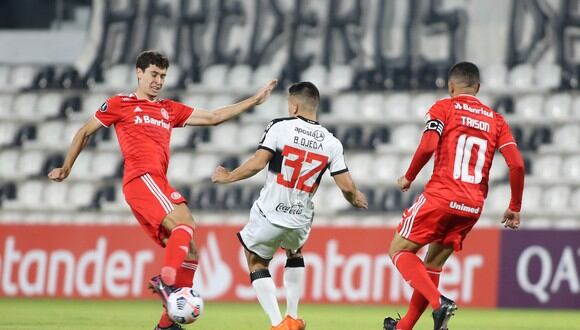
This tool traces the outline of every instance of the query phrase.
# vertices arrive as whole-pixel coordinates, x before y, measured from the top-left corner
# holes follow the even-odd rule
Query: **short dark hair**
[[[318,89],[313,83],[309,82],[299,82],[292,84],[289,88],[289,94],[292,96],[300,96],[309,99],[314,107],[318,106],[320,99],[320,94]]]
[[[151,65],[155,65],[162,69],[167,69],[169,66],[169,61],[167,57],[163,54],[159,52],[151,50],[147,50],[140,53],[136,60],[136,67],[144,71]]]
[[[449,71],[448,76],[449,80],[454,79],[464,82],[468,86],[474,86],[480,83],[480,75],[478,67],[474,64],[470,62],[459,62],[452,67]]]

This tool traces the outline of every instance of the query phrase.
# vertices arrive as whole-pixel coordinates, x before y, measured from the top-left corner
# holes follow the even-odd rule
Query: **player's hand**
[[[228,183],[228,178],[231,172],[222,166],[218,166],[214,171],[213,176],[212,174],[211,181],[214,183]]]
[[[366,197],[362,192],[357,190],[355,194],[354,199],[352,202],[352,205],[357,208],[367,209],[368,207],[368,202]]]
[[[272,80],[261,88],[253,97],[256,103],[254,104],[259,105],[266,101],[270,95],[275,86],[277,85],[278,81],[279,80],[275,79],[273,80]]]
[[[412,182],[408,180],[405,176],[401,176],[397,181],[397,184],[402,192],[404,192],[408,191],[410,187]]]
[[[518,212],[513,211],[508,208],[504,213],[503,220],[500,222],[505,225],[504,226],[505,228],[518,229],[520,225],[520,213]]]
[[[55,168],[49,172],[48,177],[51,180],[58,182],[60,182],[67,178],[69,174],[69,170],[68,170],[64,168]]]

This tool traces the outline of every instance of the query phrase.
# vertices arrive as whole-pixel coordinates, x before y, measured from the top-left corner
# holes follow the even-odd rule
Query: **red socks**
[[[422,314],[425,310],[429,303],[417,290],[414,290],[413,294],[411,298],[407,312],[403,318],[397,323],[397,329],[403,330],[412,329]],[[431,280],[436,287],[438,286],[440,277],[441,269],[434,269],[426,268],[428,274]]]
[[[425,266],[421,259],[411,252],[405,251],[400,251],[392,257],[393,262],[405,280],[428,301],[429,305],[434,309],[440,308],[440,299],[441,293],[440,293],[428,274]]]
[[[198,260],[184,260],[181,266],[178,270],[176,275],[175,284],[176,287],[192,287],[193,283],[194,276],[198,266]]]
[[[164,308],[164,310],[158,323],[159,327],[162,328],[168,328],[174,324],[174,323],[169,317],[167,313]]]
[[[184,260],[189,250],[189,244],[193,237],[193,228],[190,226],[181,224],[175,227],[172,231],[166,245],[163,266],[161,270],[161,278],[166,285],[174,285],[175,283],[178,269]]]

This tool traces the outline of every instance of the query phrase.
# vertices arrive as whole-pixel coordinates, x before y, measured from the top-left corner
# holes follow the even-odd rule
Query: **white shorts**
[[[238,234],[238,238],[245,249],[261,258],[265,260],[271,260],[277,249],[282,248],[289,250],[294,253],[304,245],[309,235],[311,227],[310,225],[299,228],[287,228],[273,224],[266,218],[255,204],[250,211],[249,221]]]

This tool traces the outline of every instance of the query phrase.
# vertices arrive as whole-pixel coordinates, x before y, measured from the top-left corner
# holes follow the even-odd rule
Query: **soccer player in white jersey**
[[[312,199],[324,173],[328,169],[348,202],[358,208],[367,208],[368,204],[365,196],[357,189],[345,163],[342,143],[316,121],[320,98],[318,89],[311,82],[299,82],[289,87],[288,105],[289,117],[272,120],[266,128],[255,154],[240,166],[231,172],[222,167],[216,168],[211,181],[218,183],[230,183],[248,178],[256,174],[268,165],[267,179],[258,199],[253,203],[248,224],[238,233],[238,237],[245,250],[252,284],[256,291],[259,302],[271,321],[272,329],[283,330],[305,330],[305,322],[298,318],[298,304],[303,284],[305,272],[301,249],[309,235],[313,219],[314,209]],[[287,259],[284,275],[284,282],[287,304],[286,317],[282,319],[276,297],[276,288],[268,269],[269,262],[279,247],[286,249]]]

